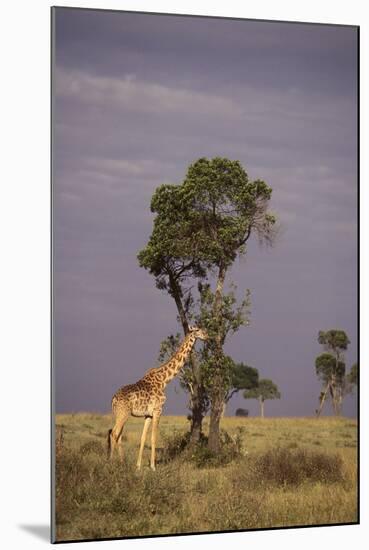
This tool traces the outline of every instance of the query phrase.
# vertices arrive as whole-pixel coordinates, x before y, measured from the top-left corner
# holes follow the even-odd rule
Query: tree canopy
[[[257,399],[261,398],[263,401],[271,399],[280,399],[281,395],[276,384],[272,380],[268,379],[261,379],[256,387],[246,390],[243,395],[245,399]]]
[[[318,336],[318,342],[323,346],[326,351],[331,351],[336,354],[342,351],[347,350],[347,348],[350,343],[350,341],[345,331],[337,329],[332,329],[327,331],[319,331]]]
[[[243,396],[246,399],[258,399],[260,403],[261,412],[261,416],[264,416],[264,403],[266,400],[279,399],[282,397],[277,386],[272,380],[268,379],[261,379],[256,387],[244,391]]]
[[[156,214],[153,231],[147,245],[138,255],[140,265],[150,271],[157,279],[160,288],[167,288],[167,277],[182,278],[189,275],[200,277],[205,276],[205,270],[221,264],[230,265],[238,254],[245,251],[244,247],[253,230],[258,235],[259,239],[268,242],[272,241],[274,234],[275,216],[268,211],[268,204],[273,190],[262,180],[250,181],[246,172],[238,161],[217,157],[213,159],[201,158],[189,166],[186,176],[182,184],[163,184],[156,189],[151,202],[151,211]]]
[[[228,400],[237,392],[241,390],[248,390],[250,391],[258,386],[259,382],[259,374],[257,369],[249,366],[242,363],[234,363],[231,369],[231,387],[232,389],[227,399]]]
[[[335,374],[337,381],[342,381],[345,375],[345,363],[342,361],[337,362],[335,357],[331,354],[326,352],[318,356],[315,361],[316,371],[317,376],[323,383],[327,383]]]

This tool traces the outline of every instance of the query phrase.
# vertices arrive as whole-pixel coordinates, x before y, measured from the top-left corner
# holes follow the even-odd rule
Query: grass
[[[106,461],[106,434],[111,425],[111,415],[84,414],[57,415],[56,476],[56,539],[61,541],[190,532],[218,531],[290,526],[347,523],[357,523],[357,424],[352,419],[322,418],[274,418],[266,419],[231,417],[222,419],[222,427],[237,444],[238,453],[220,466],[205,451],[192,456],[187,453],[177,454],[174,449],[189,426],[185,417],[163,417],[160,424],[157,472],[149,470],[149,446],[145,448],[143,469],[137,473],[135,466],[143,420],[133,418],[126,426],[124,442],[126,455],[125,463]],[[209,424],[205,421],[205,434]]]

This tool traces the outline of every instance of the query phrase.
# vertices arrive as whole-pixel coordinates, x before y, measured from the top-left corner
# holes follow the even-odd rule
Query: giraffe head
[[[197,338],[202,340],[206,340],[209,338],[208,333],[204,329],[194,326],[189,326],[189,333],[193,335]]]

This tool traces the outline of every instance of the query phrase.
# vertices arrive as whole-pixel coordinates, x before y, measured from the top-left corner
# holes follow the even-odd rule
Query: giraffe
[[[145,418],[137,462],[137,470],[141,468],[143,451],[148,430],[152,420],[150,468],[155,471],[155,461],[157,430],[159,421],[166,398],[164,391],[166,386],[180,371],[188,357],[197,339],[207,340],[208,336],[205,330],[197,327],[189,327],[189,331],[174,355],[166,362],[160,366],[149,369],[141,379],[134,384],[123,386],[112,396],[112,412],[115,419],[114,427],[108,431],[108,455],[111,460],[116,447],[121,460],[123,459],[122,434],[124,426],[130,416]]]

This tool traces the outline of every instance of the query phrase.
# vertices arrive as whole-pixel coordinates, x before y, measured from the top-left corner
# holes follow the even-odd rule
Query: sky
[[[135,382],[156,363],[161,340],[178,330],[174,300],[156,288],[153,277],[138,265],[137,254],[146,244],[152,230],[151,197],[158,184],[183,182],[188,165],[199,158],[220,156],[240,161],[251,179],[263,179],[273,190],[270,208],[278,216],[280,232],[273,248],[262,247],[252,239],[244,256],[236,260],[227,280],[236,282],[240,296],[248,288],[251,293],[250,325],[230,338],[224,350],[232,357],[258,369],[260,378],[270,378],[280,387],[281,399],[265,403],[265,414],[272,416],[311,416],[317,406],[320,386],[315,373],[315,357],[323,351],[317,341],[318,330],[345,329],[351,341],[345,357],[348,369],[357,359],[357,35],[355,27],[193,17],[58,8],[54,9],[53,118],[53,340],[56,412],[109,412],[112,395],[120,386]],[[176,380],[168,386],[164,414],[187,414],[187,397]],[[251,415],[260,414],[256,400],[244,400],[241,393],[231,399],[225,414],[233,414],[238,407],[248,408]],[[356,415],[356,396],[344,400],[343,414]],[[328,404],[324,414],[332,413]]]

